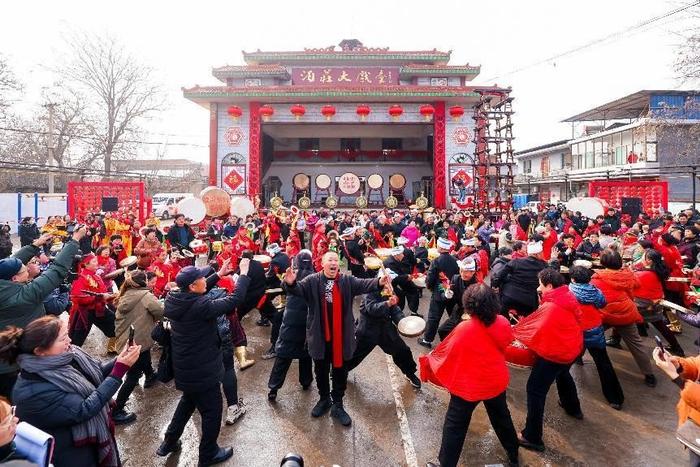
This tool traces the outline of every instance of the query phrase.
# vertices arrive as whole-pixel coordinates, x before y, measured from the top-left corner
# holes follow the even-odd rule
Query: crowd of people
[[[248,409],[238,393],[237,373],[257,364],[248,354],[244,316],[253,313],[256,325],[270,328],[270,346],[259,358],[274,359],[267,383],[268,401],[276,403],[293,360],[298,360],[300,389],[307,391],[315,380],[319,398],[309,414],[316,418],[328,413],[344,427],[353,424],[343,402],[348,374],[377,347],[390,356],[414,389],[429,381],[451,393],[437,459],[428,466],[457,466],[474,409],[481,401],[512,466],[519,465],[519,447],[544,452],[543,426],[547,393],[555,382],[564,413],[581,420],[584,416],[570,368],[588,351],[596,365],[603,397],[614,410],[624,410],[624,392],[606,348],[626,346],[640,371],[640,384],[657,385],[654,363],[682,388],[678,422],[687,435],[693,465],[700,465],[692,431],[700,421],[700,386],[697,382],[698,360],[687,356],[677,337],[683,323],[699,328],[695,286],[700,287],[700,214],[691,208],[678,214],[645,213],[634,219],[613,209],[593,219],[552,205],[536,213],[526,210],[497,213],[426,209],[366,210],[259,211],[243,218],[209,219],[191,226],[183,214],[175,216],[173,226],[165,227],[152,215],[141,224],[130,212],[96,213],[78,221],[66,216],[52,217],[40,228],[29,218],[19,224],[20,250],[0,249],[0,395],[17,408],[0,428],[11,434],[19,418],[55,437],[54,466],[121,465],[113,425],[135,423],[138,415],[129,410],[129,398],[142,379],[144,388],[172,380],[181,395],[156,455],[165,456],[180,449],[182,431],[196,409],[201,414],[200,466],[225,462],[234,452],[217,444],[222,422],[232,426]],[[523,364],[532,368],[527,383],[527,418],[520,433],[513,425],[506,396],[509,380],[508,364]],[[416,359],[397,327],[406,316],[425,318],[425,330],[416,342],[430,351]],[[91,355],[82,349],[94,325],[104,336],[105,354]],[[8,460],[17,456],[7,435],[0,451]],[[421,300],[428,303],[427,317],[419,313]],[[191,252],[197,240],[207,246],[203,251]],[[651,339],[659,334],[667,342],[660,347]],[[354,297],[361,296],[360,307],[354,310]]]

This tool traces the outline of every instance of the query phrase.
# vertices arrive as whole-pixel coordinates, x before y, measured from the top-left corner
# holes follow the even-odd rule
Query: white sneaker
[[[247,410],[241,399],[239,403],[228,407],[227,412],[226,419],[225,421],[226,425],[233,425],[241,416],[245,414]]]

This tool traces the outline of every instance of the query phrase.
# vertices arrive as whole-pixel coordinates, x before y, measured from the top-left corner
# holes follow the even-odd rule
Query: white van
[[[177,214],[177,203],[181,200],[185,198],[193,197],[194,195],[190,193],[155,193],[152,198],[152,210],[155,216],[163,219],[167,219]]]

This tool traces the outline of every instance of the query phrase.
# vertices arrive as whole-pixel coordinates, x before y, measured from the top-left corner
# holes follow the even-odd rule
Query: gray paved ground
[[[269,328],[256,327],[257,315],[244,319],[250,342],[249,351],[258,361],[253,367],[239,374],[239,390],[248,407],[248,413],[233,427],[223,426],[219,440],[222,446],[234,446],[234,457],[225,465],[238,466],[276,466],[287,452],[298,452],[304,456],[307,466],[395,466],[408,465],[387,359],[378,347],[350,376],[345,407],[353,418],[352,428],[344,428],[328,416],[313,420],[308,413],[318,398],[314,391],[302,391],[297,381],[296,363],[292,368],[275,404],[268,403],[266,386],[272,362],[258,359],[268,346]],[[580,393],[585,418],[582,422],[569,417],[558,407],[555,388],[550,392],[546,412],[544,438],[548,449],[543,455],[521,450],[522,465],[539,466],[589,465],[594,466],[669,466],[686,464],[686,454],[674,437],[678,389],[664,376],[658,373],[659,385],[653,389],[645,387],[629,352],[611,349],[610,353],[625,392],[626,400],[623,411],[615,411],[607,405],[601,393],[596,371],[589,356],[583,367],[574,366],[573,371]],[[129,405],[139,416],[138,421],[130,426],[117,428],[120,450],[125,466],[175,465],[184,466],[196,465],[199,421],[196,414],[185,430],[182,452],[167,459],[158,458],[154,454],[180,394],[172,386],[160,384],[148,390],[137,387]],[[397,390],[404,408],[410,435],[404,429],[404,437],[412,443],[420,466],[437,456],[448,395],[434,386],[415,391],[397,370]],[[506,456],[489,424],[483,406],[475,410],[462,457],[462,465],[479,466],[504,462]],[[527,370],[512,369],[508,398],[516,429],[523,428],[525,417],[525,382],[529,374]],[[94,330],[87,345],[92,352],[101,354],[104,350],[103,339],[98,330]],[[687,327],[681,341],[688,351],[698,353],[692,342],[698,331]],[[409,345],[416,356],[426,351],[411,339]],[[429,292],[421,303],[422,312],[426,312]]]

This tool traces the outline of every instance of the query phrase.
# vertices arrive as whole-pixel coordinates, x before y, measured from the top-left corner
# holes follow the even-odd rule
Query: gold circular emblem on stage
[[[356,200],[356,206],[361,209],[367,207],[368,202],[367,198],[363,195],[360,195]]]
[[[334,196],[332,195],[328,197],[327,196],[325,204],[328,208],[332,209],[336,207],[338,203],[338,199]]]
[[[427,208],[429,205],[429,201],[421,192],[421,195],[417,198],[416,199],[415,203],[418,209],[422,210]]]
[[[311,206],[311,202],[310,198],[306,196],[301,196],[303,197],[299,198],[298,203],[299,208],[303,209],[307,209]]]
[[[270,204],[271,208],[276,209],[280,208],[281,207],[283,203],[283,199],[276,195],[270,199]]]
[[[398,200],[394,195],[390,196],[386,199],[385,203],[388,208],[393,209],[397,207],[398,205]]]

